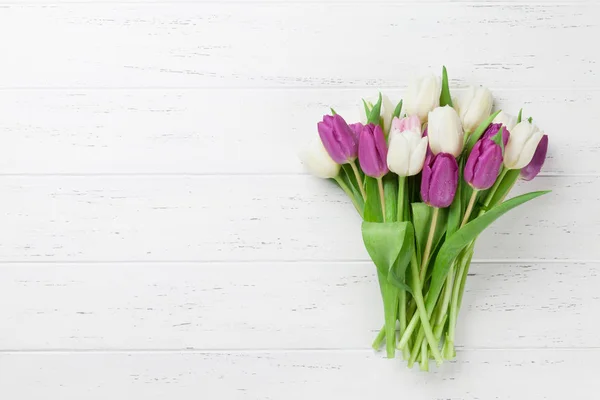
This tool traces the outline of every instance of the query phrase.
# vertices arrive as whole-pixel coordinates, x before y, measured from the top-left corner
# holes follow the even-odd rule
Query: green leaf
[[[403,290],[407,290],[405,279],[406,270],[413,250],[414,236],[413,228],[411,222],[393,222],[381,223],[364,221],[362,225],[362,235],[365,246],[379,273],[391,284]]]
[[[380,117],[382,101],[382,96],[380,92],[377,103],[371,108],[370,113],[367,113],[368,118],[367,123],[368,123],[380,124]]]
[[[395,222],[397,217],[398,197],[398,181],[395,174],[388,174],[383,177],[384,196],[385,202],[385,217],[386,222]]]
[[[521,108],[518,115],[517,119],[517,123],[520,123],[522,120],[522,113],[523,109]]]
[[[532,117],[529,117],[528,120],[529,123],[532,123],[533,120]]]
[[[396,107],[395,108],[392,117],[399,117],[401,113],[403,104],[403,100],[400,100]]]
[[[456,232],[448,237],[440,249],[434,264],[431,282],[426,302],[427,310],[430,316],[437,301],[450,267],[462,249],[473,241],[486,228],[502,215],[514,208],[526,202],[545,194],[550,191],[540,191],[529,193],[513,198],[494,207],[487,212],[471,221],[465,225]]]
[[[340,177],[343,181],[351,190],[360,210],[361,215],[364,211],[364,201],[356,180],[354,173],[349,164],[343,164],[340,173]]]
[[[491,140],[497,144],[501,148],[502,152],[503,155],[504,153],[504,145],[502,136],[503,134],[504,126],[501,126],[500,130],[497,133],[497,134],[492,137]]]
[[[448,79],[447,71],[445,66],[443,66],[442,77],[442,85],[440,97],[440,106],[444,106],[448,105],[452,107],[453,107],[453,105],[450,93]]]
[[[330,109],[332,113],[332,115],[337,115],[337,112],[332,108],[330,108]]]
[[[500,109],[491,115],[477,127],[473,133],[469,137],[466,148],[468,155],[476,143],[483,134],[487,128],[492,122],[497,115],[502,111]]]
[[[425,203],[412,203],[413,219],[416,240],[417,252],[417,259],[419,264],[421,263],[421,259],[428,237],[431,224],[431,220],[433,213],[433,208]],[[432,249],[434,249],[446,230],[448,215],[448,209],[440,209],[438,212],[438,219],[436,223],[436,228],[432,244]]]
[[[447,234],[448,236],[452,234],[458,230],[462,219],[462,187],[466,185],[466,184],[462,178],[462,173],[464,164],[464,160],[461,160],[459,167],[459,181],[453,203],[450,205],[448,213],[447,230]]]
[[[365,204],[364,213],[364,220],[368,222],[383,222],[383,214],[381,208],[381,204],[379,196],[379,191],[377,181],[375,178],[369,177],[367,176],[365,179],[365,190],[367,197]]]
[[[370,114],[372,108],[372,104],[371,104],[363,99],[363,104],[365,112],[366,117],[368,118]]]
[[[520,173],[520,169],[512,169],[507,171],[493,196],[490,202],[490,206],[492,207],[496,205],[502,199],[508,194],[519,177]]]

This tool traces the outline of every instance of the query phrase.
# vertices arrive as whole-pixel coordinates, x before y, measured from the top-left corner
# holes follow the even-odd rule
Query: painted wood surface
[[[241,0],[229,1],[179,0],[0,0],[0,205],[0,397],[10,399],[134,399],[195,398],[244,399],[367,398],[380,395],[418,399],[594,399],[598,389],[599,236],[600,122],[600,49],[592,43],[600,32],[600,1],[374,1],[354,1]],[[550,136],[550,154],[541,176],[529,184],[519,184],[514,193],[550,188],[554,192],[505,216],[480,238],[459,321],[457,360],[428,374],[407,370],[400,360],[388,361],[368,347],[382,320],[376,279],[360,238],[359,221],[347,199],[332,185],[308,176],[297,158],[298,149],[315,134],[315,122],[332,106],[349,119],[357,119],[359,100],[383,90],[398,101],[410,77],[427,69],[437,72],[446,63],[455,95],[471,83],[492,88],[496,107],[516,114],[521,106]]]

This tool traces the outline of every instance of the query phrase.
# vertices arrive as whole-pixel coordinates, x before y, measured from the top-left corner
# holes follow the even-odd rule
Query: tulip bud
[[[457,106],[463,126],[466,132],[473,132],[491,113],[493,98],[491,93],[487,88],[481,87],[469,87],[465,93],[457,99]]]
[[[488,189],[493,186],[501,169],[503,160],[502,149],[499,145],[490,138],[482,138],[474,146],[466,162],[464,170],[464,180],[475,189],[480,190]]]
[[[388,96],[382,93],[382,102],[380,111],[380,115],[383,122],[383,127],[386,133],[389,131],[393,114],[395,107],[394,105]],[[367,123],[368,116],[365,111],[364,105],[360,105],[360,120],[363,125]],[[373,97],[365,100],[367,107],[371,110],[378,99],[377,97]]]
[[[496,136],[502,127],[502,124],[498,123],[493,123],[488,126],[488,127],[482,136],[482,138],[486,138],[491,139],[495,136]],[[506,126],[505,126],[502,132],[502,139],[504,146],[506,146],[509,140],[510,134]]]
[[[334,178],[339,174],[340,166],[330,156],[319,138],[315,138],[304,150],[301,154],[301,160],[310,173],[320,178]]]
[[[418,174],[422,169],[426,154],[428,141],[427,137],[422,137],[421,132],[421,124],[419,119],[415,114],[413,116],[401,119],[394,118],[392,122],[387,159],[387,164],[390,170],[400,176],[410,176]]]
[[[441,82],[439,77],[430,74],[413,80],[409,83],[405,98],[406,112],[409,116],[414,115],[418,116],[421,122],[427,122],[429,112],[439,106],[439,102],[441,91]]]
[[[453,201],[456,191],[458,183],[458,165],[455,158],[452,154],[440,153],[435,156],[426,158],[423,170],[421,184],[421,196],[424,202],[434,207],[443,208],[450,206]]]
[[[349,124],[349,126],[353,133],[357,143],[358,143],[360,134],[364,126],[362,123],[358,122],[359,123]]]
[[[520,170],[520,174],[522,179],[529,181],[536,177],[540,171],[545,161],[548,147],[548,135],[543,135],[529,164]]]
[[[382,128],[378,125],[370,124],[365,125],[360,135],[358,156],[360,165],[364,173],[368,176],[376,178],[379,178],[383,176],[388,172],[387,162],[387,148],[385,139]]]
[[[356,159],[358,151],[358,141],[356,135],[341,116],[337,114],[333,116],[329,115],[325,115],[322,121],[318,123],[318,131],[325,148],[333,160],[339,164],[343,164],[348,163]]]
[[[463,148],[463,131],[460,119],[456,111],[448,105],[443,107],[438,107],[429,113],[429,121],[427,129],[429,141],[429,145],[433,154],[444,153],[449,153],[458,158]]]
[[[517,118],[503,111],[499,111],[501,112],[494,118],[493,122],[496,123],[502,124],[505,128],[504,132],[509,131],[511,131],[517,123]]]
[[[504,165],[509,169],[520,169],[529,164],[539,143],[542,138],[543,134],[535,125],[527,121],[522,121],[515,126],[511,132],[508,143],[505,149],[504,160]]]

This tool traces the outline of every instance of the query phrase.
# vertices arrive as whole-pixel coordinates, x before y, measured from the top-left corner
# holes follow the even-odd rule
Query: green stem
[[[484,201],[484,207],[480,212],[480,216],[488,208],[493,197],[498,188],[505,176],[509,170],[507,168],[503,167],[502,168],[502,169],[494,184],[488,193]]]
[[[428,315],[421,290],[422,284],[419,278],[419,269],[417,260],[414,251],[411,258],[411,266],[412,286],[413,294],[417,307],[418,314],[421,321],[421,324],[430,347],[437,364],[440,365],[443,361],[430,324]]]
[[[440,305],[437,316],[435,324],[435,330],[439,332],[439,334],[435,334],[436,339],[439,341],[441,337],[441,329],[437,327],[441,325],[442,329],[446,319],[448,307],[451,301],[453,288],[455,282],[454,265],[453,261],[449,270],[446,280],[444,291],[444,295],[441,303],[437,303]]]
[[[403,335],[406,330],[407,326],[406,303],[406,290],[400,290],[399,297],[399,319],[400,329],[399,333],[400,337]],[[407,345],[402,350],[404,359],[407,360],[410,358],[410,351]]]
[[[428,353],[427,342],[423,341],[422,343],[421,350],[421,356],[420,369],[424,371],[429,371],[429,357]]]
[[[398,176],[398,193],[397,216],[397,221],[405,221],[406,219],[405,211],[407,196],[406,177]]]
[[[382,342],[385,336],[385,324],[380,330],[378,334],[372,344],[372,348],[377,351],[380,349]]]
[[[354,160],[350,162],[350,163],[359,187],[359,189],[364,200],[366,201],[366,194],[362,179],[361,178],[360,174],[356,165],[355,161]]]
[[[398,307],[398,295],[399,289],[393,285],[388,283],[385,277],[380,272],[378,275],[382,294],[384,308],[385,330],[386,353],[388,358],[394,358],[395,354],[396,338],[396,326]]]
[[[433,206],[433,211],[429,233],[427,241],[422,260],[421,268],[419,276],[420,282],[421,280],[421,285],[424,285],[426,275],[427,267],[431,250],[437,222],[439,212],[439,208]]]
[[[478,193],[478,189],[473,189],[473,191],[468,204],[464,217],[461,223],[461,227],[465,225],[468,221],[472,211]]]
[[[381,207],[383,219],[383,222],[386,222],[386,217],[385,198],[383,184],[382,179],[380,176],[377,180],[379,190],[379,194]]]
[[[351,200],[355,208],[361,217],[362,217],[362,213],[359,206],[357,201],[354,196],[354,195],[351,190],[348,186],[339,175],[334,178],[333,179],[337,182],[340,187],[348,196]]]

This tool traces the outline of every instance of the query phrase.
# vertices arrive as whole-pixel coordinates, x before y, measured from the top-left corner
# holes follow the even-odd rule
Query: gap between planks
[[[16,264],[21,265],[55,265],[59,264],[70,265],[78,264],[76,265],[130,264],[134,265],[145,264],[186,264],[203,265],[209,267],[215,264],[223,265],[232,264],[287,264],[295,266],[302,264],[312,264],[316,263],[325,264],[356,264],[371,263],[372,261],[368,259],[358,259],[338,260],[304,259],[300,260],[286,259],[267,259],[263,260],[253,259],[252,260],[242,259],[238,260],[233,259],[229,260],[74,260],[46,260],[42,261],[6,260],[0,261],[0,269],[4,265]],[[473,259],[471,263],[480,265],[493,264],[509,264],[513,265],[536,264],[565,264],[578,265],[595,264],[600,263],[600,260],[588,259],[506,259]]]

